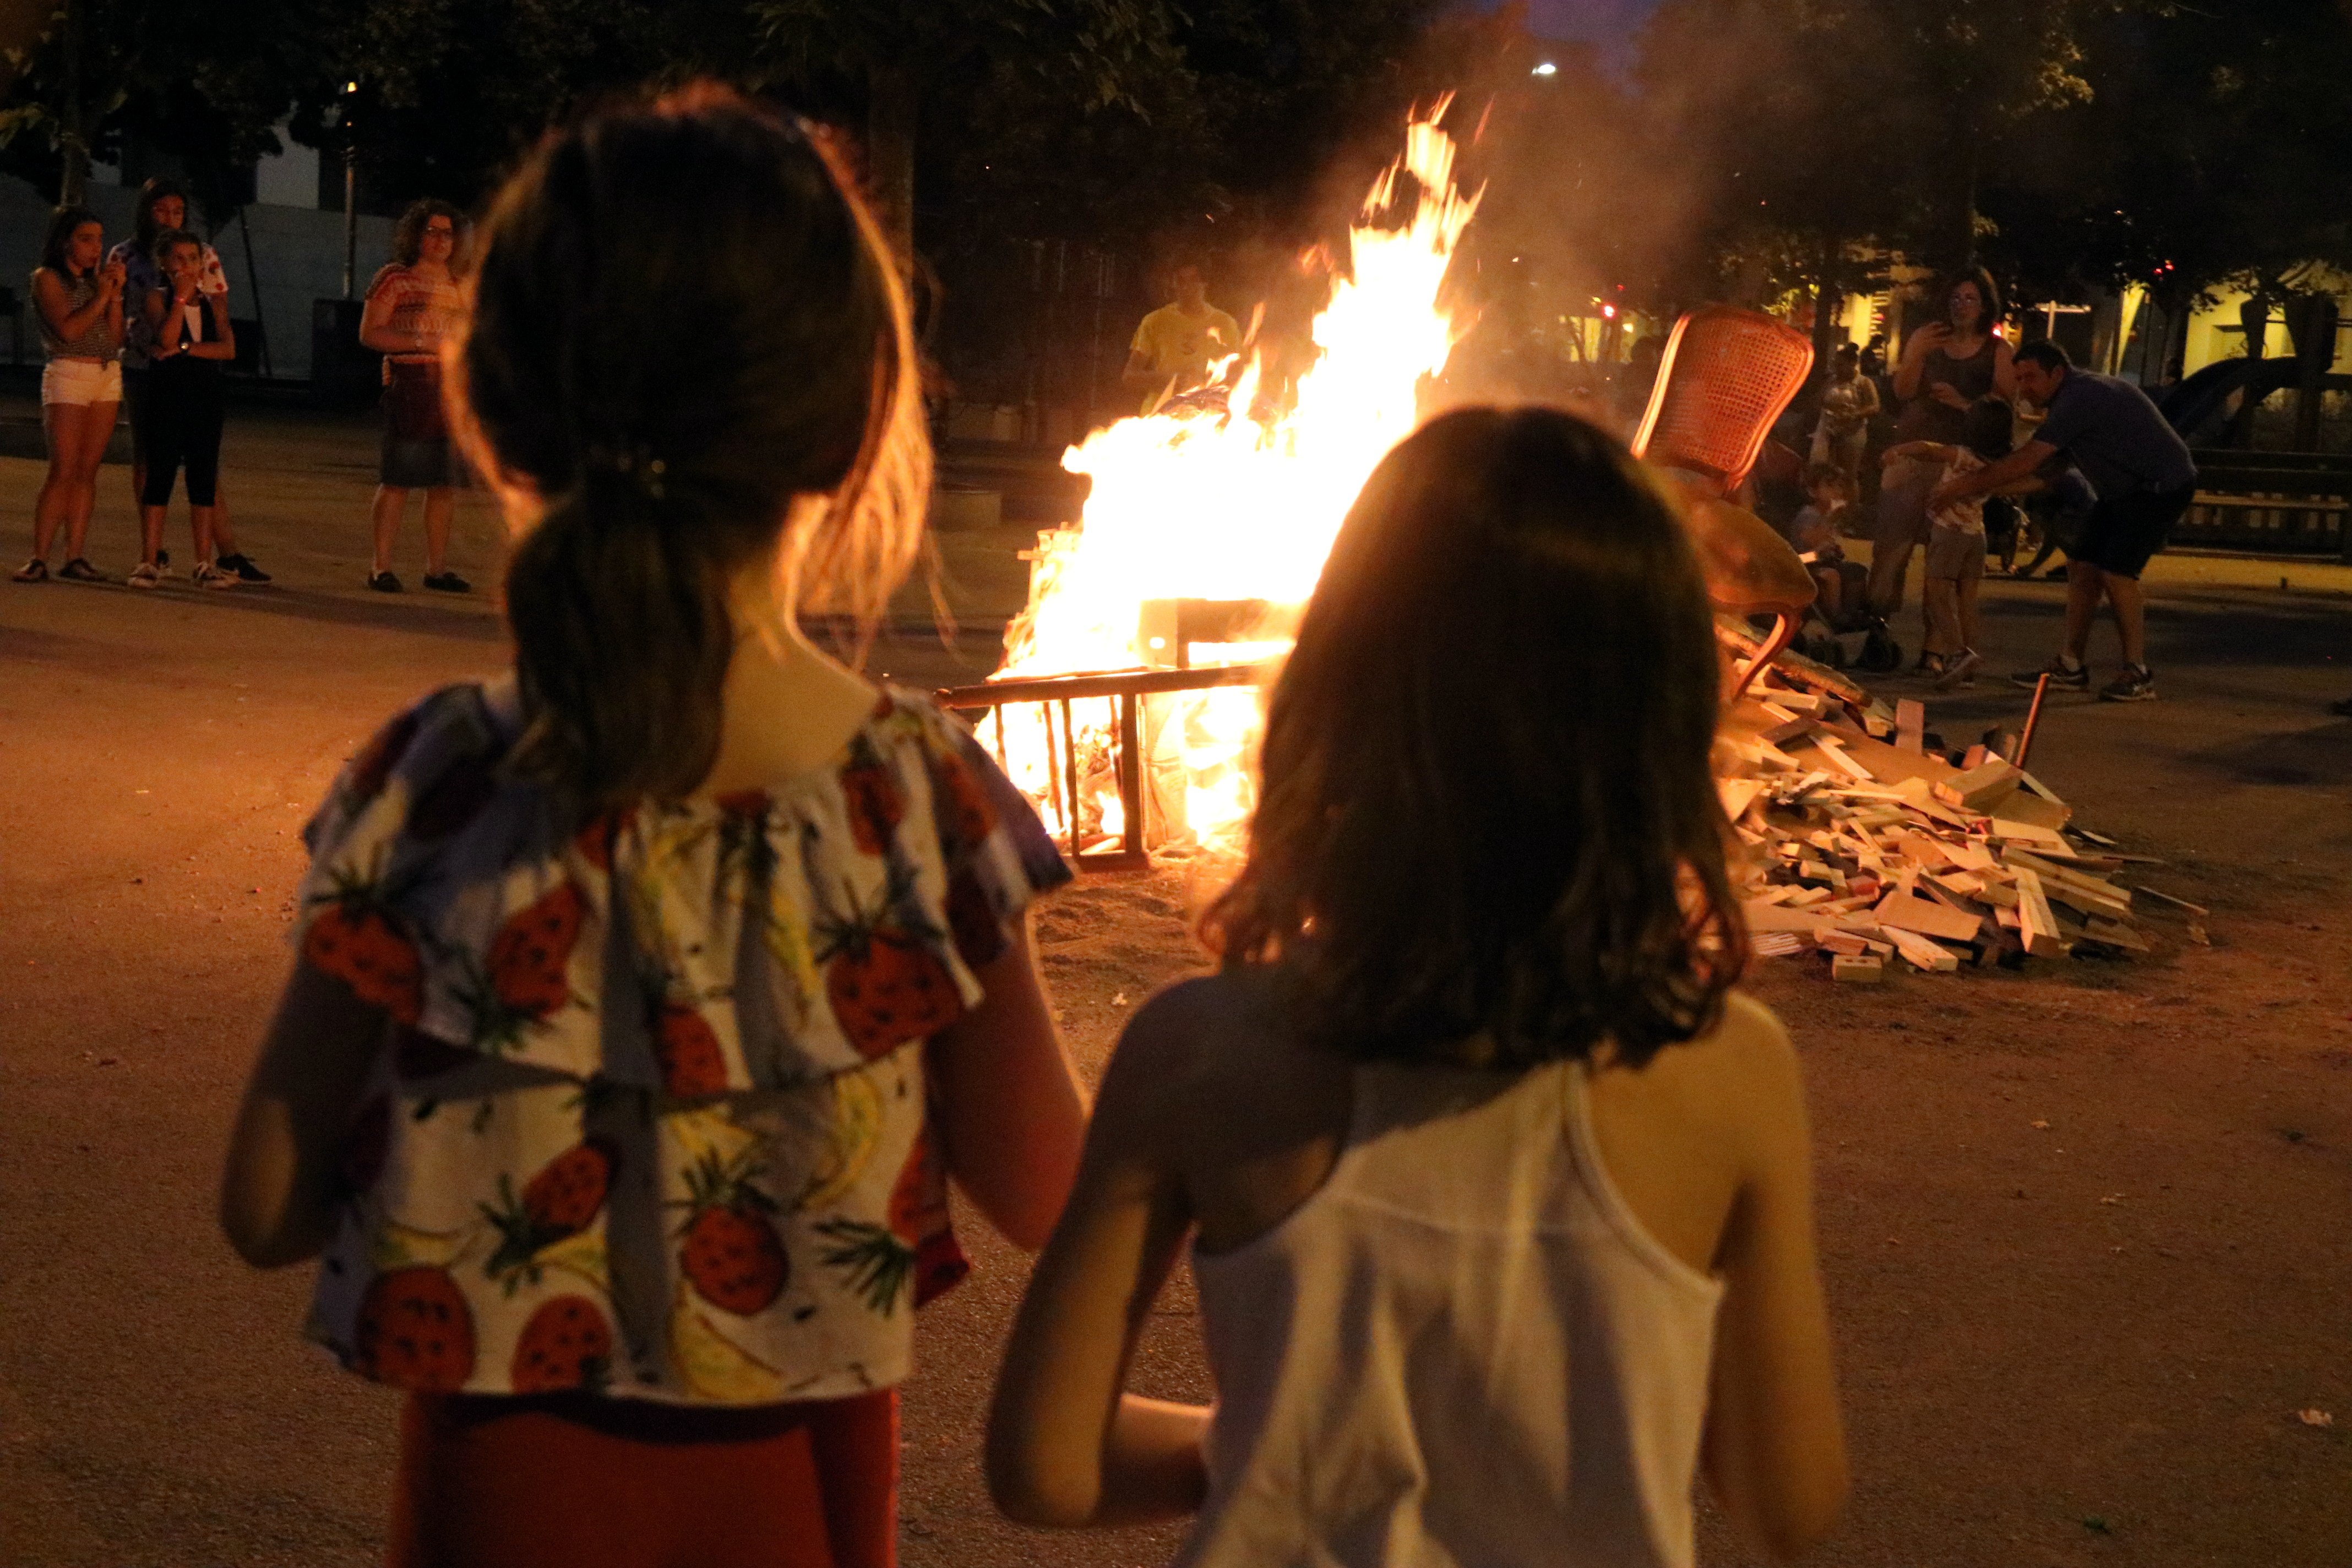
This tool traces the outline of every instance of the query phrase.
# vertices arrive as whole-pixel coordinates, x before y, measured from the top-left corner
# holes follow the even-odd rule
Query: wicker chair
[[[1814,356],[1806,337],[1759,312],[1709,305],[1680,319],[1664,351],[1647,412],[1632,446],[1634,454],[1675,475],[1695,495],[1688,520],[1706,571],[1709,595],[1717,609],[1732,615],[1771,613],[1778,618],[1774,631],[1752,658],[1736,668],[1727,700],[1738,701],[1757,672],[1791,642],[1814,594],[1811,580],[1795,555],[1765,524],[1730,501],[1755,465],[1772,424],[1801,388]]]

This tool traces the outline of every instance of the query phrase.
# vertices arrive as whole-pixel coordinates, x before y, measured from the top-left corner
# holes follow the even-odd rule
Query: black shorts
[[[2079,539],[2066,549],[2070,559],[2084,562],[2112,574],[2137,580],[2149,560],[2166,546],[2171,531],[2192,501],[2194,483],[2165,491],[2136,491],[2112,498],[2101,496],[2084,522]]]
[[[122,370],[123,405],[131,434],[133,463],[144,467],[148,445],[147,420],[150,370],[126,363]]]

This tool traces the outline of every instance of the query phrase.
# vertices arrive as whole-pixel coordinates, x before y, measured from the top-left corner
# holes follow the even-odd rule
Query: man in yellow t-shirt
[[[1142,412],[1150,414],[1170,397],[1197,389],[1209,381],[1213,363],[1241,352],[1243,336],[1234,317],[1208,302],[1202,268],[1189,261],[1176,267],[1171,278],[1175,301],[1148,314],[1136,329],[1122,384],[1143,397]]]

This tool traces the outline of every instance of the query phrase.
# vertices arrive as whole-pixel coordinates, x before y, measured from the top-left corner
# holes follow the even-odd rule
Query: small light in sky
[[[1554,62],[1547,60],[1538,63],[1533,68],[1531,74],[1538,77],[1549,77],[1555,75],[1558,68]]]

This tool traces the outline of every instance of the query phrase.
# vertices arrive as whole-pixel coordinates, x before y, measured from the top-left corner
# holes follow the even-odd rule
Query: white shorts
[[[62,358],[52,358],[47,363],[42,380],[42,404],[46,405],[86,405],[103,403],[121,403],[123,390],[120,362]]]

